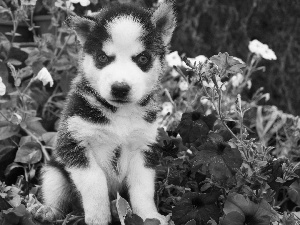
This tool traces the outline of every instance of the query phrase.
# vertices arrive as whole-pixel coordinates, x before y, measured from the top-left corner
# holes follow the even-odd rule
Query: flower
[[[162,109],[161,113],[164,117],[165,116],[169,113],[172,113],[173,111],[173,104],[170,102],[164,102],[162,105]]]
[[[237,73],[237,74],[231,77],[231,82],[233,87],[237,87],[243,82],[244,78],[242,74],[241,73]]]
[[[188,90],[188,86],[189,86],[187,81],[183,80],[181,80],[179,84],[179,88],[181,91],[185,91]]]
[[[264,44],[259,41],[255,39],[255,40],[250,41],[248,47],[250,51],[251,52],[256,54],[260,56],[265,59],[270,60],[276,60],[277,58],[273,50],[268,47],[268,45]]]
[[[47,69],[46,67],[43,67],[39,72],[35,78],[33,79],[37,79],[41,81],[42,81],[44,86],[48,84],[49,82],[51,88],[53,85],[53,80],[51,75]]]
[[[6,86],[5,85],[2,81],[2,79],[0,76],[0,96],[6,95],[5,94],[6,90]]]
[[[71,0],[72,3],[80,3],[80,5],[86,7],[84,6],[88,6],[90,4],[90,0]]]
[[[258,203],[255,203],[248,198],[240,194],[234,193],[230,193],[227,198],[226,202],[225,202],[223,210],[225,214],[220,224],[223,225],[230,225],[234,220],[236,225],[244,225],[245,223],[251,225],[269,225],[271,221],[275,221],[278,219],[278,215],[266,200],[262,200]]]
[[[182,61],[177,51],[175,51],[167,55],[166,56],[166,60],[168,64],[169,67],[178,66],[182,66]]]
[[[206,62],[208,59],[207,57],[203,55],[200,55],[194,58],[187,58],[191,63],[193,65],[198,65],[200,63],[202,64]],[[184,63],[183,62],[183,66],[188,68],[188,66]]]
[[[178,203],[172,210],[172,220],[177,224],[185,224],[191,220],[195,220],[197,224],[206,224],[211,218],[218,222],[221,214],[221,210],[216,203],[220,195],[220,191],[215,191],[210,193],[203,193],[189,192],[184,194],[181,199]]]

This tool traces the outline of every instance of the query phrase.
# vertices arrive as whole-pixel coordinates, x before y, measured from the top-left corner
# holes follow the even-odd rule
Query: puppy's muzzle
[[[127,98],[128,96],[131,89],[131,88],[127,83],[123,82],[115,82],[111,87],[111,93],[112,97],[118,100],[128,99]]]

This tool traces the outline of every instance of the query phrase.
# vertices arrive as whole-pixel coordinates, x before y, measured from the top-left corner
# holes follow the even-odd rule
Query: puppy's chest
[[[124,110],[111,115],[109,124],[96,124],[86,121],[79,117],[70,117],[68,123],[68,129],[86,148],[98,161],[102,161],[104,163],[111,160],[115,153],[115,149],[121,149],[121,156],[124,154],[130,155],[139,150],[147,150],[147,145],[154,143],[157,135],[157,123],[149,123],[143,119],[143,113],[137,110]]]

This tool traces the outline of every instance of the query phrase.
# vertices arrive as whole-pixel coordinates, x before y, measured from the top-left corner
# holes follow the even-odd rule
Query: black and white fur
[[[114,196],[125,186],[128,191],[133,212],[144,218],[158,218],[162,224],[166,223],[164,217],[158,213],[154,202],[155,162],[155,153],[157,133],[157,124],[156,117],[158,109],[156,101],[156,93],[165,62],[164,58],[176,23],[172,3],[166,2],[160,4],[154,12],[131,5],[116,5],[103,9],[89,17],[71,16],[66,23],[75,30],[83,48],[80,56],[79,71],[73,82],[60,123],[56,148],[52,160],[44,167],[42,178],[42,190],[44,203],[51,208],[57,218],[71,210],[76,201],[85,212],[85,222],[89,225],[106,225],[111,221],[110,202],[110,196]]]

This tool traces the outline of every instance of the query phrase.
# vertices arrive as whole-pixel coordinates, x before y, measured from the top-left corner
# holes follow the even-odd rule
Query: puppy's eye
[[[143,64],[143,65],[148,63],[149,59],[149,57],[145,56],[147,55],[142,54],[138,56],[137,60],[139,64]]]
[[[108,56],[106,54],[102,53],[103,54],[98,55],[98,58],[99,62],[104,63],[108,62]]]
[[[98,56],[98,60],[103,63],[105,63],[109,60],[108,59],[107,55],[103,54],[101,54]]]

